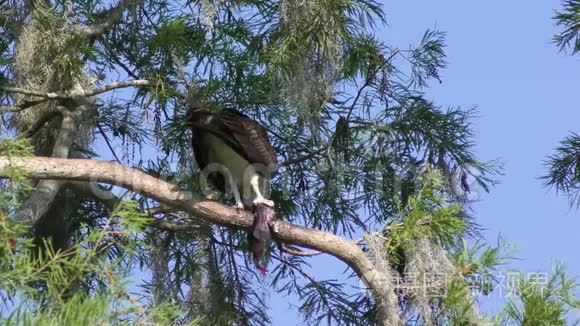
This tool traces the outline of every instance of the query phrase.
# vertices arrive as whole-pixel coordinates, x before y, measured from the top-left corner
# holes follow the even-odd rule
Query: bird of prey
[[[212,185],[223,192],[231,192],[234,197],[237,209],[244,209],[244,199],[248,199],[254,213],[254,220],[252,229],[248,235],[248,239],[256,267],[265,274],[266,270],[262,262],[268,243],[271,238],[269,224],[274,214],[274,203],[266,198],[269,187],[271,177],[277,168],[277,158],[264,127],[249,117],[235,110],[225,110],[217,112],[193,108],[189,114],[189,123],[192,129],[192,143],[195,159],[202,173]]]

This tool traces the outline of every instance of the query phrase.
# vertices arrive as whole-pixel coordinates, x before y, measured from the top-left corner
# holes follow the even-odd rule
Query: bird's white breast
[[[250,189],[250,180],[257,175],[256,172],[248,160],[239,154],[218,137],[208,133],[204,137],[205,146],[208,150],[207,156],[208,162],[212,164],[212,169],[216,168],[214,164],[218,164],[227,171],[228,171],[237,186],[243,197],[254,199],[255,195]],[[260,178],[260,184],[262,181],[260,176]]]
[[[220,164],[224,166],[231,174],[236,181],[242,179],[249,162],[235,151],[219,138],[211,134],[207,134],[205,137],[207,143],[206,147],[208,150],[208,158],[209,162]]]

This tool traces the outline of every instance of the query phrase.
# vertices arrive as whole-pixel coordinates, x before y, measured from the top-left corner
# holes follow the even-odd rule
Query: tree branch
[[[307,251],[297,250],[283,244],[281,247],[281,251],[285,253],[297,256],[309,257],[319,255],[323,253],[319,251]]]
[[[48,212],[52,203],[62,186],[62,182],[55,180],[41,180],[34,191],[29,195],[19,208],[17,212],[12,218],[34,224],[43,216]],[[58,133],[51,157],[67,157],[73,142],[76,128],[75,116],[77,117],[81,114],[78,112],[72,112],[65,110],[61,110],[63,115],[62,120],[61,127]]]
[[[127,81],[122,81],[114,82],[110,84],[88,90],[73,91],[68,93],[62,93],[50,92],[48,93],[25,89],[17,87],[5,87],[1,89],[7,93],[15,93],[49,99],[76,99],[80,97],[90,97],[116,89],[141,86],[142,87],[154,86],[157,83],[147,80],[131,80]]]
[[[29,101],[25,101],[21,104],[17,105],[4,105],[0,106],[0,113],[15,112],[19,112],[29,108],[47,101],[49,99],[42,99],[40,100]]]
[[[122,164],[115,151],[112,145],[103,129],[100,125],[101,124],[97,124],[97,127],[99,131],[106,143],[110,151],[114,157],[117,163]]]
[[[112,27],[120,22],[125,11],[127,9],[139,3],[139,0],[121,0],[117,5],[99,14],[104,18],[102,20],[94,24],[86,26],[82,25],[75,25],[71,26],[73,33],[81,35],[88,38],[96,38],[100,36],[112,28]]]
[[[20,135],[22,137],[26,138],[30,138],[36,134],[41,128],[53,119],[61,115],[61,111],[59,110],[55,110],[53,111],[48,112],[50,113],[45,114],[41,117],[32,125],[28,127],[28,129],[22,131]]]
[[[9,178],[11,169],[16,168],[27,174],[29,178],[38,179],[67,180],[101,182],[120,186],[157,201],[161,204],[190,213],[210,223],[236,228],[252,228],[253,218],[252,213],[245,211],[238,211],[233,208],[195,196],[189,191],[179,190],[175,185],[153,177],[141,171],[123,166],[115,163],[92,160],[76,159],[67,159],[36,157],[0,157],[0,178]],[[371,288],[377,307],[379,325],[392,325],[392,320],[398,320],[398,317],[388,315],[389,308],[397,299],[395,293],[391,291],[380,291],[385,285],[374,265],[356,244],[348,240],[328,232],[298,226],[279,220],[271,222],[271,228],[274,239],[284,243],[292,244],[327,253],[339,259],[349,265],[364,282]]]

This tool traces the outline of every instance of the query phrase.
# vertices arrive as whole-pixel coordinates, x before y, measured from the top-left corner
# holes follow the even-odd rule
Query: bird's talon
[[[257,199],[253,201],[254,206],[255,205],[259,204],[263,204],[268,206],[270,207],[274,207],[274,202],[272,200],[268,200],[263,198],[261,199]]]
[[[244,210],[244,206],[243,203],[236,203],[234,206],[237,212],[238,213],[239,213]]]

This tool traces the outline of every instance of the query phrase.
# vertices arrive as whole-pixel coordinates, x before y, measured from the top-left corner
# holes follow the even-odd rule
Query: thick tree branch
[[[210,223],[236,228],[251,228],[253,220],[251,212],[237,210],[215,202],[193,196],[190,192],[179,190],[175,185],[153,177],[141,171],[123,166],[115,163],[91,160],[47,158],[40,157],[20,158],[0,157],[0,177],[6,178],[10,176],[10,167],[19,169],[34,179],[45,179],[101,182],[120,186],[155,200],[164,205],[190,213]],[[274,239],[285,243],[297,245],[330,254],[348,264],[367,285],[371,288],[377,305],[379,325],[393,325],[391,321],[399,319],[387,313],[397,301],[395,293],[391,291],[382,291],[385,285],[374,265],[357,245],[351,241],[327,232],[303,227],[278,220],[271,223]]]
[[[4,105],[0,106],[0,113],[15,112],[19,112],[29,108],[47,101],[49,99],[45,98],[43,99],[31,101],[25,101],[21,104],[17,105]]]
[[[32,125],[27,128],[29,129],[23,130],[20,134],[20,136],[24,138],[30,138],[34,136],[41,128],[53,119],[61,115],[61,111],[59,110],[55,110],[41,116],[33,125]]]
[[[128,81],[122,81],[114,82],[110,84],[88,90],[77,90],[66,93],[49,92],[49,93],[25,89],[18,87],[5,87],[1,90],[7,93],[15,93],[49,99],[76,99],[82,97],[90,97],[116,89],[132,87],[147,87],[156,85],[156,83],[148,80],[130,80]]]
[[[139,0],[121,0],[117,5],[99,14],[104,18],[94,24],[88,26],[80,25],[72,25],[72,32],[88,38],[96,38],[100,36],[105,33],[121,21],[124,12],[129,8],[139,3]]]
[[[55,180],[42,180],[37,184],[36,188],[26,199],[13,217],[15,220],[23,221],[28,224],[34,224],[43,216],[48,212],[52,203],[56,197],[62,186],[62,182]],[[71,112],[66,110],[62,110],[63,115],[62,120],[61,127],[57,136],[51,157],[68,157],[74,138],[76,127],[76,119],[81,114],[78,112]]]
[[[0,106],[0,112],[4,113],[11,112],[19,112],[25,109],[24,107],[18,106],[7,105],[4,105]]]

